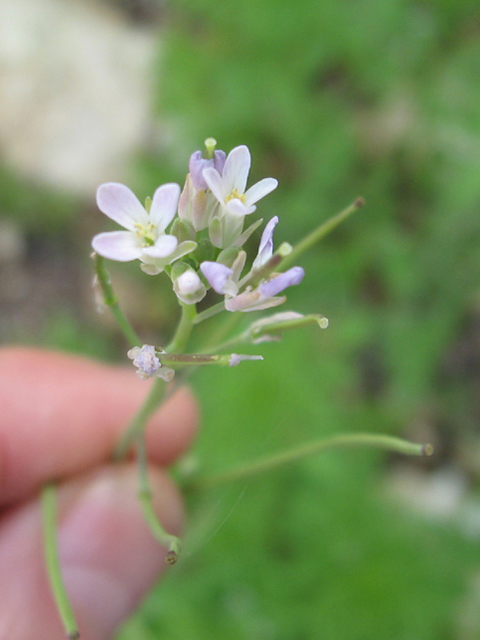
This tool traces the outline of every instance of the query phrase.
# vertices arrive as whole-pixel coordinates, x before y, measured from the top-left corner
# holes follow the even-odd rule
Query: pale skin
[[[39,490],[44,482],[59,480],[59,545],[65,583],[77,617],[82,640],[107,640],[136,607],[166,567],[164,563],[165,552],[153,538],[143,519],[137,497],[137,473],[134,462],[110,463],[111,452],[119,436],[147,393],[150,383],[137,379],[132,368],[112,367],[75,356],[24,348],[0,349],[0,639],[21,640],[32,638],[64,639],[65,635],[48,584],[43,555]],[[179,389],[148,424],[147,445],[151,464],[149,472],[158,516],[167,531],[179,534],[183,517],[181,498],[164,470],[188,449],[194,436],[197,423],[197,404],[187,389]]]

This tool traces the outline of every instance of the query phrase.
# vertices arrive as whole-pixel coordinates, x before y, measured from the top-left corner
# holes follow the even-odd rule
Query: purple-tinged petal
[[[178,245],[178,241],[176,237],[171,235],[160,235],[157,239],[154,245],[150,247],[143,248],[142,253],[147,255],[153,258],[165,258],[169,256],[174,252]]]
[[[241,194],[245,193],[245,189],[251,164],[251,157],[250,152],[247,146],[242,145],[235,148],[229,153],[224,166],[222,177],[228,195],[235,189]]]
[[[128,231],[117,231],[115,232],[107,232],[96,235],[92,241],[92,247],[99,255],[112,260],[123,262],[128,262],[140,258],[142,250],[135,235]]]
[[[118,183],[104,183],[97,190],[96,202],[99,208],[104,214],[128,230],[133,231],[135,227],[135,223],[145,224],[148,220],[148,214],[136,196],[129,188],[122,184]]]
[[[213,168],[209,167],[203,171],[203,176],[209,188],[212,192],[217,200],[223,205],[225,205],[225,199],[229,193],[226,189],[223,182],[222,178],[218,172]]]
[[[238,311],[243,311],[257,304],[261,297],[260,291],[256,290],[247,290],[240,294],[229,299],[225,299],[225,306],[226,310],[233,312]]]
[[[286,296],[279,297],[265,298],[258,289],[251,291],[246,291],[234,297],[225,300],[225,310],[232,312],[238,311],[245,312],[249,312],[268,309],[283,304],[286,300]]]
[[[300,267],[293,267],[285,272],[260,285],[259,290],[264,298],[269,298],[275,296],[288,287],[299,284],[302,280],[304,276],[304,269]]]
[[[174,183],[169,183],[159,187],[155,192],[152,202],[150,212],[150,219],[156,226],[159,232],[163,232],[173,219],[176,212],[181,190],[179,185]]]
[[[244,217],[244,216],[252,213],[256,210],[256,206],[252,205],[253,206],[247,206],[239,199],[235,198],[227,202],[226,206],[227,210],[232,214],[238,217]]]
[[[189,161],[189,170],[192,180],[193,185],[196,190],[206,190],[208,186],[203,175],[204,170],[208,168],[214,168],[219,174],[221,177],[224,168],[226,157],[225,151],[214,151],[214,157],[211,159],[204,158],[201,151],[197,151],[192,154]]]
[[[220,294],[224,294],[225,292],[224,288],[227,284],[228,279],[233,274],[233,270],[224,265],[216,262],[205,261],[200,266],[201,271],[208,282],[215,291]]]
[[[259,246],[258,254],[254,261],[252,266],[254,269],[258,269],[270,259],[273,253],[273,232],[279,220],[278,216],[274,216],[267,224],[264,229]]]
[[[213,165],[213,161],[210,161],[202,157],[202,151],[196,151],[190,156],[189,165],[189,170],[194,188],[198,190],[206,190],[208,187],[203,176],[203,170]]]
[[[214,167],[218,172],[221,176],[223,173],[223,171],[226,160],[226,153],[222,150],[217,150],[214,152],[213,165]]]
[[[250,206],[274,190],[278,185],[278,181],[273,178],[266,178],[261,180],[250,188],[245,194],[246,201],[246,205]]]

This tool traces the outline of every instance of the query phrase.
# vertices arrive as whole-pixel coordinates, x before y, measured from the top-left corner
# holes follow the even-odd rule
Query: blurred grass
[[[449,467],[468,479],[470,501],[478,514],[478,389],[480,366],[478,346],[480,194],[479,6],[472,0],[449,1],[363,0],[359,2],[262,0],[173,0],[168,6],[157,68],[159,120],[172,131],[171,163],[147,150],[135,165],[137,192],[147,194],[162,182],[182,180],[188,155],[212,134],[225,150],[246,143],[253,152],[252,182],[269,175],[279,178],[281,186],[258,207],[262,218],[280,215],[275,241],[294,241],[362,194],[368,205],[301,261],[307,272],[303,285],[290,291],[287,309],[325,314],[331,321],[327,332],[309,329],[253,351],[266,356],[264,363],[245,363],[229,372],[207,370],[193,383],[202,399],[204,425],[194,452],[200,466],[209,473],[312,439],[351,430],[434,438],[439,453],[434,461],[414,463],[419,474]],[[117,637],[121,640],[164,638],[170,640],[234,639],[317,640],[476,640],[480,635],[479,593],[480,557],[478,524],[468,536],[462,516],[434,520],[397,503],[384,488],[395,461],[376,452],[332,452],[249,482],[214,491],[191,504],[184,557]],[[49,193],[25,190],[15,177],[5,174],[0,205],[37,234],[63,234],[66,201]],[[35,341],[111,359],[119,352],[119,335],[109,339],[106,325],[92,332],[75,311],[55,308]],[[166,332],[173,299],[169,292],[153,293],[154,279],[145,278],[147,295],[156,298],[148,307],[148,320],[137,319],[144,336]]]

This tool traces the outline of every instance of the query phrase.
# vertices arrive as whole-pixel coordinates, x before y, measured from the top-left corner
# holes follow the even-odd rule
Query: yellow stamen
[[[144,247],[153,246],[157,237],[156,229],[156,225],[154,223],[150,223],[143,225],[140,223],[135,223],[136,234],[138,238]]]
[[[240,194],[237,189],[234,189],[230,194],[226,196],[225,200],[225,204],[234,199],[238,199],[244,204],[246,203],[246,199],[245,194]]]

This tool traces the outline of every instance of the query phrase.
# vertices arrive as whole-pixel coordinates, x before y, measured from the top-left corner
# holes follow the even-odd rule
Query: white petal
[[[161,186],[156,190],[152,202],[150,212],[150,219],[157,227],[158,231],[163,232],[173,219],[176,212],[181,190],[179,185],[174,183],[170,183]]]
[[[235,148],[229,153],[223,171],[223,181],[228,194],[236,188],[241,195],[245,192],[245,189],[251,164],[251,158],[249,149],[244,145]]]
[[[157,239],[154,245],[150,247],[143,249],[142,253],[150,257],[157,258],[164,258],[170,256],[174,252],[177,247],[178,241],[176,237],[171,235],[160,235]]]
[[[255,203],[262,198],[275,189],[278,185],[278,181],[273,178],[265,178],[254,185],[245,193],[246,201],[246,205],[249,206]]]
[[[106,258],[122,262],[127,262],[141,257],[142,250],[135,235],[128,231],[118,231],[114,232],[108,232],[99,234],[94,237],[92,241],[92,247],[98,254]]]
[[[203,171],[203,176],[208,186],[214,195],[217,200],[223,205],[225,205],[225,198],[230,192],[226,190],[222,178],[216,169],[212,168],[208,168]]]
[[[253,213],[256,209],[255,205],[250,206],[246,206],[241,200],[235,198],[229,201],[226,206],[229,213],[237,217],[243,217],[246,215]]]
[[[133,192],[127,187],[119,183],[105,183],[98,188],[96,200],[99,208],[103,213],[126,229],[133,231],[135,223],[145,224],[148,219],[147,212]]]

